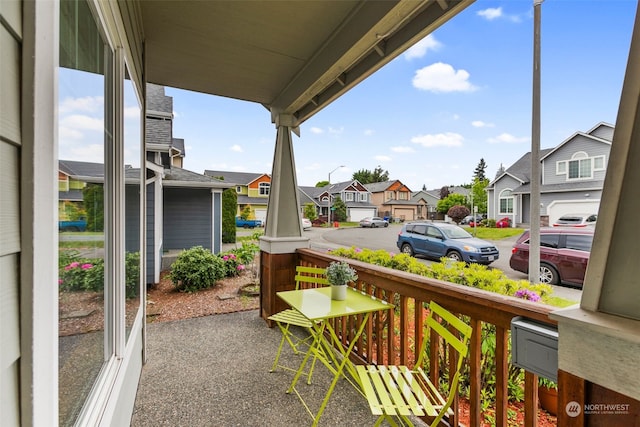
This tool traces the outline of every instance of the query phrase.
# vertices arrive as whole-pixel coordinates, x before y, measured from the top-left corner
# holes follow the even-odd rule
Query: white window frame
[[[345,192],[344,195],[346,203],[348,201],[354,201],[355,197],[354,196],[354,192]]]
[[[556,175],[567,175],[567,161],[565,160],[561,161],[556,162]]]
[[[270,192],[270,183],[266,182],[260,182],[258,188],[260,197],[261,196],[268,196]]]
[[[515,205],[514,197],[512,194],[512,189],[507,188],[503,190],[499,193],[498,206],[499,215],[512,215],[514,212],[514,203]],[[505,200],[509,205],[509,201],[511,201],[511,211],[502,211],[502,200]],[[509,195],[505,195],[506,192]]]
[[[359,201],[362,202],[367,202],[368,200],[368,194],[364,192],[360,192],[362,193],[359,193]]]
[[[599,156],[594,156],[593,159],[593,168],[592,168],[594,172],[598,171],[602,171],[606,170],[606,159],[605,155],[601,155]],[[601,167],[597,167],[595,162],[599,160],[603,163]]]
[[[242,186],[236,186],[236,193],[241,193],[242,191]]]

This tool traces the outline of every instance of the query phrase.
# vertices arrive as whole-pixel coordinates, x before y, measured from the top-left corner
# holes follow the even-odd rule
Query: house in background
[[[598,214],[614,129],[612,125],[605,123],[599,123],[587,132],[577,132],[555,147],[541,150],[540,154],[541,170],[540,205],[541,224],[546,225],[553,223],[563,214],[572,213]],[[530,191],[531,153],[528,152],[506,170],[501,170],[487,188],[488,200],[488,218],[497,218],[510,217],[513,224],[530,223]]]
[[[401,221],[410,221],[418,218],[418,205],[421,205],[421,210],[424,210],[424,206],[418,201],[412,199],[412,193],[410,189],[399,180],[388,181],[366,184],[365,186],[372,196],[372,203],[378,208],[379,216],[397,219]]]
[[[58,203],[58,214],[60,220],[76,219],[72,216],[77,213],[84,211],[83,202],[83,190],[88,180],[104,176],[104,165],[100,163],[96,163],[64,160],[59,160],[58,175],[58,190],[59,194]]]
[[[271,183],[271,175],[264,173],[250,173],[210,170],[205,170],[203,175],[214,178],[227,184],[231,187],[235,187],[237,195],[237,215],[240,215],[247,205],[250,207],[251,213],[248,219],[258,219],[262,221],[262,225],[266,223],[266,218],[268,201]]]
[[[328,211],[338,196],[345,204],[347,208],[347,221],[357,222],[366,217],[377,216],[377,211],[376,206],[371,203],[371,194],[363,184],[356,180],[352,180],[333,184],[322,187],[313,187],[299,186],[299,193],[303,195],[300,199],[301,208],[304,209],[305,200],[315,204],[319,218],[325,221],[328,219]]]
[[[429,220],[444,219],[443,215],[438,213],[436,209],[438,201],[440,200],[439,195],[439,190],[420,190],[411,194],[411,200],[416,206],[416,219],[431,219]]]
[[[222,246],[222,191],[231,186],[225,182],[194,172],[182,168],[185,155],[184,140],[173,137],[173,98],[165,95],[165,90],[163,86],[147,84],[147,108],[145,132],[145,140],[147,167],[147,232],[146,245],[147,283],[158,283],[162,266],[162,254],[167,251],[186,249],[196,246],[201,246],[215,253],[221,252]]]

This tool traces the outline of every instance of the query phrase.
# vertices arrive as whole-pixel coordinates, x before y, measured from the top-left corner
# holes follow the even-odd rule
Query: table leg
[[[360,326],[356,333],[352,338],[351,343],[345,351],[342,351],[342,345],[333,328],[330,324],[327,327],[331,336],[333,341],[341,352],[343,356],[342,360],[337,367],[333,380],[314,419],[313,426],[317,426],[320,418],[328,403],[330,397],[344,369],[345,365],[349,364],[349,372],[356,381],[361,390],[361,385],[357,373],[351,363],[349,357],[357,341],[364,330],[371,313],[366,313]]]

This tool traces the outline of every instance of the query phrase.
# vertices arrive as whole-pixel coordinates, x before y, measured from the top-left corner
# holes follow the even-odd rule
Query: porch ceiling
[[[471,4],[474,0],[371,1],[361,0],[319,1],[171,1],[140,0],[140,6],[146,49],[146,77],[148,82],[221,96],[260,103],[270,110],[293,114],[300,124]]]

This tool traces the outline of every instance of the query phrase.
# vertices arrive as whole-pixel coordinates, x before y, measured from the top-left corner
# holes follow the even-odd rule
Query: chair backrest
[[[456,316],[436,303],[432,301],[429,304],[429,314],[426,321],[428,328],[436,332],[444,340],[445,344],[449,347],[449,351],[456,351],[458,354],[456,367],[454,373],[453,367],[449,367],[449,377],[451,380],[451,386],[450,390],[457,390],[457,385],[463,361],[468,353],[469,341],[472,334],[472,328]],[[422,366],[423,359],[428,355],[424,354],[428,351],[427,344],[429,340],[429,335],[425,335],[420,350],[417,366]],[[450,327],[456,331],[458,336],[451,331]],[[434,315],[437,315],[442,321],[438,321]]]
[[[296,266],[295,283],[295,289],[319,287],[328,286],[329,284],[326,274],[326,268],[311,267],[305,266]]]

